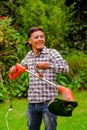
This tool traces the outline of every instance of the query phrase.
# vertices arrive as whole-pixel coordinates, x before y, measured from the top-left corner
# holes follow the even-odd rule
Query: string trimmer
[[[44,78],[43,78],[41,73],[36,74],[28,70],[26,70],[28,69],[24,67],[17,63],[15,66],[16,71],[15,72],[15,73],[11,71],[9,74],[10,79],[13,80],[17,78],[21,73],[26,71],[27,72],[35,76],[49,84],[53,86],[51,87],[56,87],[56,88],[62,95],[62,99],[56,98],[50,101],[48,105],[48,107],[49,111],[53,113],[54,114],[58,115],[59,116],[72,116],[72,111],[75,110],[73,109],[77,107],[78,103],[75,101],[73,93],[70,89],[60,85],[57,85],[49,81]]]

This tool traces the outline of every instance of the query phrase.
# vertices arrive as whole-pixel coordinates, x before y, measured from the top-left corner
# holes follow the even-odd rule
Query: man
[[[28,69],[34,73],[42,73],[42,75],[39,75],[46,79],[54,83],[56,83],[56,77],[57,73],[66,73],[69,71],[67,63],[55,49],[50,49],[46,48],[45,43],[45,37],[44,32],[41,28],[37,27],[31,27],[28,34],[28,43],[32,50],[30,51],[29,52],[22,61],[21,64],[23,66],[27,66]],[[57,93],[57,89],[52,86],[51,86],[37,77],[33,76],[34,75],[29,74],[29,82],[28,99],[29,103],[28,104],[27,117],[28,121],[28,130],[40,130],[41,123],[43,117],[43,119],[45,126],[45,130],[56,130],[57,122],[57,116],[48,111],[48,105],[49,101],[53,99],[58,96]],[[11,70],[12,72],[14,69],[14,67],[12,67]]]

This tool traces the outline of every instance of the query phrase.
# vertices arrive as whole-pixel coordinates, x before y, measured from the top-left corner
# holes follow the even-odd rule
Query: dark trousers
[[[42,121],[42,117],[45,125],[45,130],[56,130],[57,122],[56,123],[57,117],[57,116],[49,112],[48,108],[47,105],[48,107],[48,102],[45,102],[41,103],[30,103],[28,104],[27,117],[28,121],[27,119],[28,130],[40,130],[41,123]]]

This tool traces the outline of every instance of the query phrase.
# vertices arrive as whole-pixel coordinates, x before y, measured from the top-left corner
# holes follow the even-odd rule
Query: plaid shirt
[[[68,66],[66,62],[61,56],[55,49],[49,49],[45,47],[44,47],[42,51],[37,55],[34,55],[34,52],[32,51],[29,52],[23,60],[22,59],[21,65],[29,67],[27,68],[34,73],[37,73],[35,68],[35,64],[38,62],[49,62],[49,68],[42,70],[41,69],[43,76],[43,78],[56,84],[56,74],[59,73],[65,73],[69,71]],[[44,81],[43,81],[37,77],[32,75],[33,74],[29,74],[29,86],[28,95],[28,99],[30,103],[37,103],[44,102],[48,100],[50,100],[58,96],[58,94],[56,88],[54,86],[50,85]]]

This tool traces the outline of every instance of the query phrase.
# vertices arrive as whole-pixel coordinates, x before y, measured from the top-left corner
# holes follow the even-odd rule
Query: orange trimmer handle
[[[15,66],[15,72],[10,71],[9,76],[10,79],[13,80],[17,78],[22,72],[26,71],[26,68],[17,63]]]
[[[74,98],[74,94],[73,93],[70,89],[60,85],[59,87],[58,85],[58,89],[57,87],[58,91],[62,94],[62,98],[65,100],[72,101],[76,100]]]

